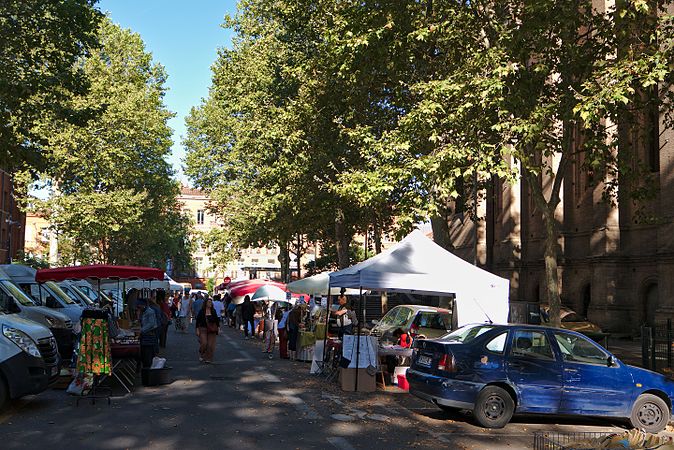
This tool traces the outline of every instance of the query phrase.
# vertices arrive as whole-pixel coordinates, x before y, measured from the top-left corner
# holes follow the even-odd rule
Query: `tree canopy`
[[[164,105],[166,73],[163,67],[152,60],[139,35],[119,27],[106,18],[101,24],[98,33],[100,48],[77,63],[90,88],[84,93],[70,95],[66,104],[74,109],[98,109],[98,113],[83,124],[74,124],[54,114],[45,114],[33,130],[46,143],[44,157],[47,163],[42,175],[54,189],[54,195],[42,205],[62,241],[72,241],[71,250],[62,256],[70,261],[164,266],[169,258],[175,259],[174,266],[189,263],[189,240],[190,222],[183,214],[176,198],[180,190],[167,159],[172,141],[168,121],[173,115]]]
[[[3,0],[0,10],[0,166],[11,171],[25,166],[36,169],[44,167],[41,151],[44,145],[44,137],[35,133],[34,126],[48,113],[71,123],[80,123],[91,115],[91,111],[75,110],[68,105],[70,95],[84,93],[87,88],[86,80],[76,62],[98,46],[97,31],[102,15],[94,6],[97,0],[65,0],[61,1],[37,0]]]

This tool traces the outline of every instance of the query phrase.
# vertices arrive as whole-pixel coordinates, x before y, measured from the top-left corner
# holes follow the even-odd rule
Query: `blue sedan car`
[[[415,341],[411,367],[407,373],[411,393],[444,409],[470,409],[479,424],[489,428],[501,428],[507,424],[514,413],[535,413],[628,418],[634,427],[652,433],[662,431],[669,422],[674,392],[674,382],[657,373],[624,364],[595,342],[574,331],[539,326],[479,324],[463,327],[439,339]]]

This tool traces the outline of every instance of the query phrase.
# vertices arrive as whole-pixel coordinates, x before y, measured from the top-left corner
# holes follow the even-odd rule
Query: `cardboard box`
[[[121,319],[117,319],[117,324],[120,329],[125,329],[127,330],[131,328],[131,324],[129,320],[127,319],[123,319],[119,318]]]
[[[340,368],[339,379],[342,391],[355,391],[356,371],[358,371],[358,392],[372,392],[376,391],[376,380],[375,375],[369,375],[366,369],[350,369]]]

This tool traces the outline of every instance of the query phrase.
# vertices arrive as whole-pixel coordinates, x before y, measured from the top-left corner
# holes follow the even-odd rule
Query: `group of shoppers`
[[[235,305],[228,293],[224,298],[217,294],[212,297],[201,292],[187,296],[177,293],[172,299],[170,305],[163,290],[155,290],[149,299],[140,298],[137,292],[130,292],[127,298],[132,300],[136,307],[135,313],[140,320],[141,326],[141,356],[144,367],[149,367],[161,348],[165,348],[167,340],[167,332],[171,319],[176,320],[176,331],[187,332],[190,324],[195,322],[195,332],[199,342],[199,361],[206,363],[212,363],[220,327],[224,323],[232,327],[243,328],[244,340],[253,337],[262,329],[265,344],[263,351],[272,357],[278,338],[280,358],[293,360],[297,359],[299,333],[307,314],[307,304],[301,301],[291,308],[285,307],[276,302],[252,302],[250,296],[246,296],[242,304]],[[335,312],[340,338],[345,334],[352,334],[357,322],[357,317],[350,307],[343,291],[339,297],[339,309]],[[256,316],[260,319],[256,330]]]

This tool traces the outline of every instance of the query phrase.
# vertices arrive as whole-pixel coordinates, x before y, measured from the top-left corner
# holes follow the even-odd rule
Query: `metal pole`
[[[327,356],[327,340],[329,324],[329,319],[331,311],[330,312],[331,298],[331,280],[329,276],[328,290],[327,297],[326,314],[325,329],[323,351],[323,365],[324,367],[326,362]]]
[[[672,366],[672,319],[667,319],[667,368],[673,367]]]
[[[359,371],[360,367],[359,366],[360,344],[361,332],[362,324],[362,320],[359,320],[358,325],[357,333],[358,333],[357,337],[356,350],[356,363],[355,386],[355,391],[358,391]],[[362,285],[360,289],[359,299],[362,311],[363,296],[362,289]]]
[[[655,326],[650,327],[650,339],[651,355],[650,353],[651,359],[651,370],[655,371],[656,369],[657,371],[656,362],[656,351],[655,330]]]

